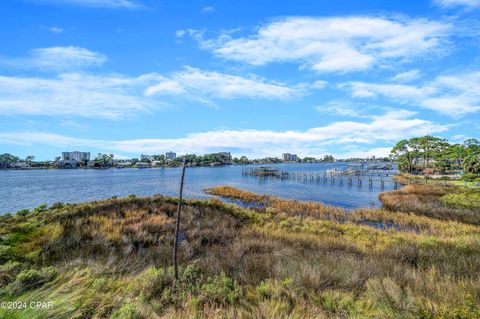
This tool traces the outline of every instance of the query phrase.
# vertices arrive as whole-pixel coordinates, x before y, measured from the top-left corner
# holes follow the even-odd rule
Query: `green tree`
[[[99,153],[95,159],[95,162],[99,164],[103,167],[106,167],[110,165],[113,161],[114,156],[113,154]]]
[[[8,153],[3,153],[5,154],[0,154],[0,168],[6,168],[8,167],[19,160],[19,158],[15,156]]]
[[[416,155],[415,149],[412,145],[411,140],[401,140],[392,148],[391,152],[391,156],[394,160],[398,161],[399,165],[401,171],[406,171],[411,174],[413,170],[413,162]]]
[[[475,154],[477,155],[473,155],[466,157],[463,163],[464,172],[467,174],[480,174],[480,154]]]
[[[463,145],[467,156],[480,154],[480,140],[476,139],[468,139],[464,141]]]
[[[450,144],[444,139],[427,135],[421,138],[421,150],[423,151],[424,167],[428,167],[430,159],[435,159],[441,157]]]
[[[248,164],[250,162],[248,158],[245,156],[241,156],[239,160],[240,162],[240,163],[244,164]]]

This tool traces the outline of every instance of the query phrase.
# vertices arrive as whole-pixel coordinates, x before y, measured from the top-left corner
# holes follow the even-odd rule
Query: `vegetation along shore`
[[[180,276],[174,285],[172,262],[174,220],[178,199],[160,196],[145,198],[127,197],[74,205],[58,204],[0,217],[0,293],[3,300],[14,302],[47,301],[53,304],[51,309],[0,310],[0,318],[385,318],[480,318],[480,241],[479,190],[452,186],[410,185],[401,189],[381,194],[384,208],[357,209],[349,211],[315,202],[301,202],[246,192],[230,187],[219,187],[207,190],[208,194],[236,201],[242,205],[227,204],[217,199],[185,201],[181,217],[179,254]]]

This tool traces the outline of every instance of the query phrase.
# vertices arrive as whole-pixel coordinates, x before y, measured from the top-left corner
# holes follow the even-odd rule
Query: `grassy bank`
[[[474,188],[478,188],[479,186],[478,182],[472,181],[466,181],[457,176],[430,177],[425,175],[418,175],[403,173],[392,176],[393,178],[403,185],[414,184],[427,184],[441,186],[453,186]]]
[[[410,211],[404,206],[392,206],[388,209],[360,209],[349,212],[342,209],[311,202],[299,202],[245,192],[229,187],[211,188],[208,193],[259,205],[249,209],[223,203],[217,200],[187,201],[182,219],[180,252],[181,276],[173,288],[171,260],[176,199],[164,197],[114,199],[98,202],[25,211],[13,216],[0,217],[0,292],[2,301],[53,301],[53,309],[0,310],[0,318],[331,318],[480,318],[480,227],[468,208],[456,206],[455,218],[416,210]],[[395,193],[398,201],[437,195],[442,205],[455,205],[441,200],[447,196],[471,196],[453,189],[441,195],[420,185],[406,190],[410,197]]]

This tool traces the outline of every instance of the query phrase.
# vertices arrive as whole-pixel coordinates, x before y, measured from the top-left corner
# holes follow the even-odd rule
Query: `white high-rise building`
[[[283,161],[291,161],[292,154],[290,153],[283,153],[282,156]]]
[[[71,152],[62,152],[62,160],[75,160],[80,162],[81,161],[89,161],[90,159],[90,152],[84,152],[75,151]]]
[[[165,156],[166,160],[174,160],[176,157],[176,153],[171,151],[166,153],[165,152]]]
[[[282,156],[283,161],[287,162],[288,161],[297,161],[298,159],[298,158],[297,154],[285,153],[283,153]]]

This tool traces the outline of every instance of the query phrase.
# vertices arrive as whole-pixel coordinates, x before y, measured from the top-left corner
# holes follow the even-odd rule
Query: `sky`
[[[387,156],[393,145],[399,140],[428,134],[445,138],[453,142],[480,137],[480,0],[383,1],[377,0],[299,0],[293,1],[269,0],[241,1],[219,0],[206,1],[118,0],[3,0],[0,5],[0,153],[10,153],[23,157],[34,155],[38,161],[52,159],[65,151],[113,152],[118,159],[174,151],[178,154],[229,151],[235,156],[262,157],[279,157],[285,152],[317,157],[332,154],[337,158]]]

